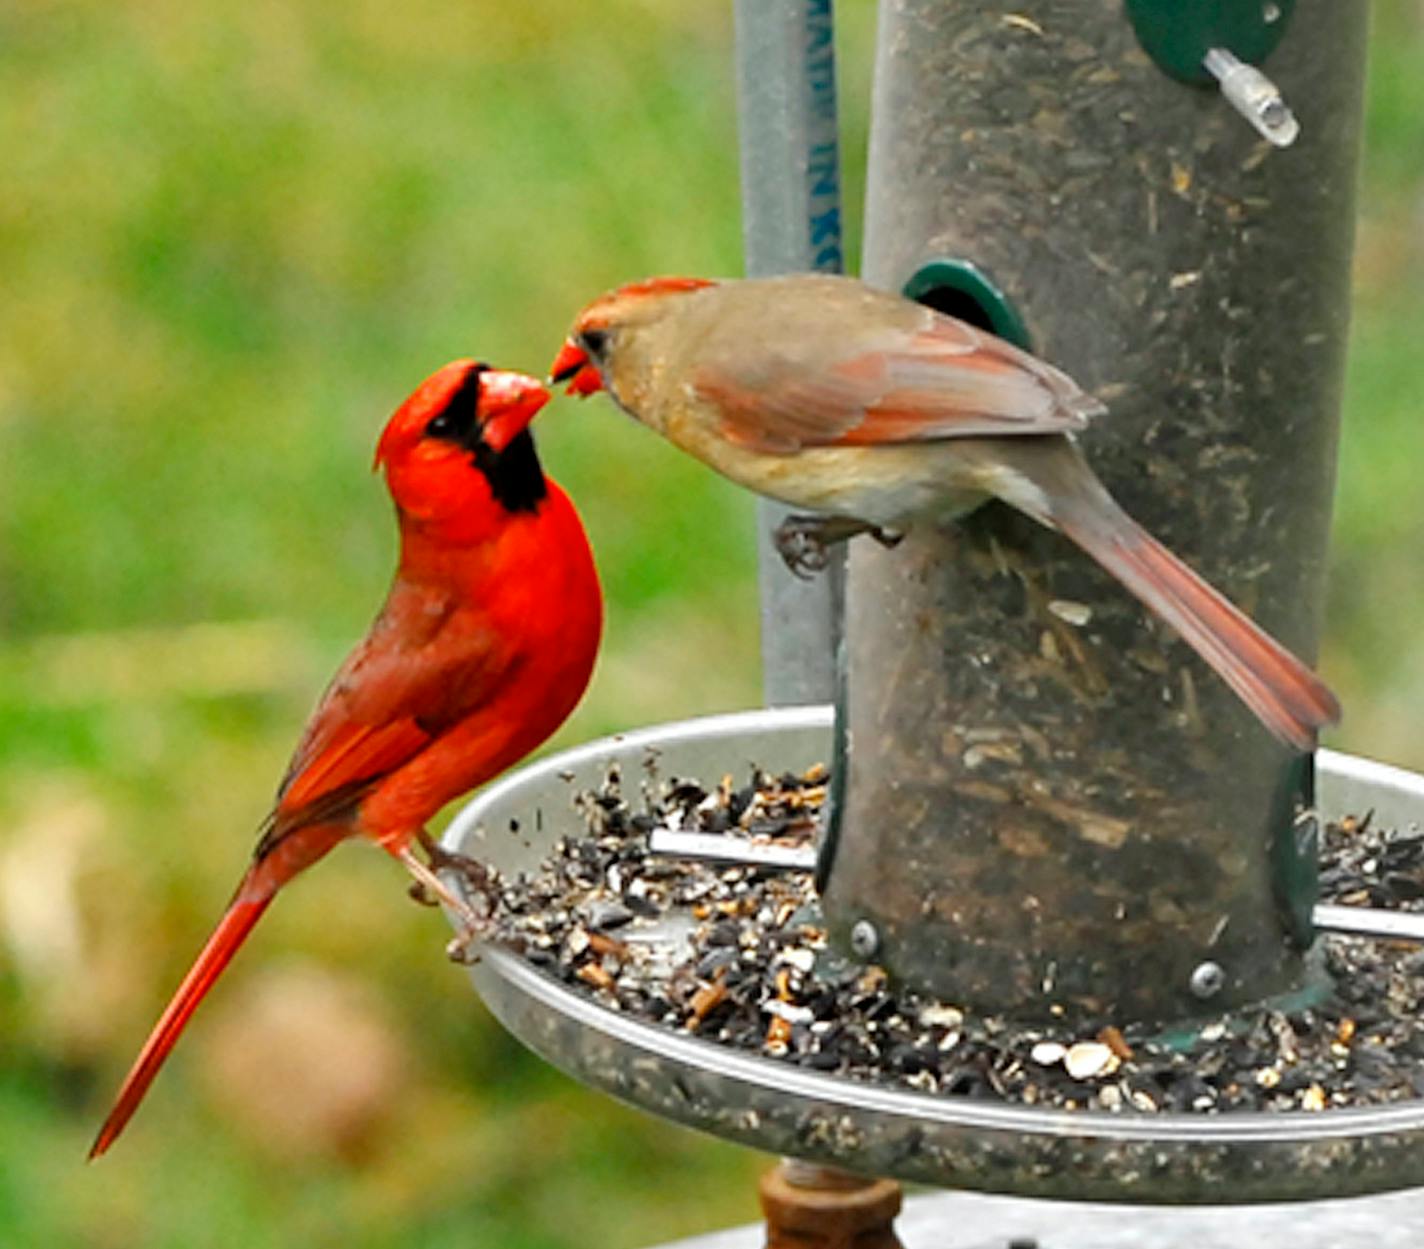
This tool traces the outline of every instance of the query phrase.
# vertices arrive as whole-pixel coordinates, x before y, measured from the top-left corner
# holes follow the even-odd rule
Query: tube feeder
[[[925,287],[926,262],[949,255],[995,276],[981,325],[1014,307],[1038,350],[1111,407],[1080,439],[1091,464],[1126,509],[1294,650],[1308,659],[1316,645],[1345,342],[1365,13],[1303,0],[1271,68],[1302,111],[1304,134],[1290,152],[1274,153],[1218,98],[1161,73],[1112,6],[1040,3],[995,9],[899,0],[882,7],[868,185],[866,278],[889,289]],[[846,594],[845,773],[832,861],[823,865],[826,911],[843,950],[874,940],[877,958],[899,978],[956,1001],[1024,1017],[1171,1020],[1301,989],[1311,873],[1289,870],[1310,855],[1311,768],[1273,740],[1189,650],[1065,540],[995,503],[954,524],[912,532],[893,552],[853,543]]]

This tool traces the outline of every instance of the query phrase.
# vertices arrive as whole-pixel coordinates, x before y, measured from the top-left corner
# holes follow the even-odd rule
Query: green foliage
[[[0,11],[0,275],[0,1033],[0,1244],[94,1246],[637,1246],[751,1217],[754,1158],[619,1108],[549,1072],[496,1029],[440,955],[442,922],[402,901],[391,865],[352,846],[275,907],[115,1154],[92,1169],[80,1162],[106,1097],[241,868],[258,818],[310,701],[385,587],[393,541],[383,493],[366,469],[380,423],[419,378],[457,354],[543,371],[574,308],[611,283],[648,272],[736,273],[741,268],[729,6],[547,0],[523,5],[252,0],[240,5],[45,0]],[[1418,490],[1424,255],[1420,243],[1424,36],[1417,4],[1377,0],[1358,287],[1326,665],[1352,711],[1340,744],[1424,765],[1414,728],[1424,687],[1418,566],[1424,523]],[[581,503],[610,595],[608,644],[590,697],[556,744],[635,724],[749,704],[758,698],[750,501],[602,406],[561,402],[538,422],[545,461]],[[264,1023],[294,964],[338,990],[330,1018],[371,1028],[372,1082],[391,1091],[347,1126],[308,1128],[294,1111],[310,1089],[297,1059],[313,1038]],[[842,4],[849,219],[858,220],[873,6]],[[254,1084],[295,1093],[267,1118],[242,1106]]]

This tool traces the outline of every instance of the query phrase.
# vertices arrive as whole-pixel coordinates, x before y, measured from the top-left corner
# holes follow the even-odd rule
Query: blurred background
[[[0,957],[0,1245],[146,1246],[641,1246],[751,1218],[758,1159],[586,1094],[508,1041],[443,957],[444,921],[404,899],[404,877],[381,855],[352,846],[286,893],[201,1015],[119,1149],[96,1168],[81,1162],[109,1095],[235,883],[296,734],[325,678],[366,624],[388,582],[394,537],[384,490],[368,471],[374,438],[388,413],[427,372],[461,354],[542,373],[574,308],[615,281],[654,272],[739,273],[741,255],[729,4],[494,2],[21,0],[0,10]],[[1324,665],[1350,713],[1328,744],[1424,768],[1424,489],[1424,3],[1375,0],[1350,368]],[[554,746],[629,726],[760,702],[750,501],[605,407],[563,402],[539,420],[544,461],[581,504],[610,595],[608,639],[591,694]],[[844,154],[852,257],[858,228],[874,14],[868,0],[839,5]]]

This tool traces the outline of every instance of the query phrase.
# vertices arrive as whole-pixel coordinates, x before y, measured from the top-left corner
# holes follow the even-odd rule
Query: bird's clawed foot
[[[446,851],[423,830],[417,835],[430,861],[429,865],[421,861],[409,846],[399,850],[398,857],[414,879],[409,893],[417,900],[428,905],[442,904],[459,918],[460,932],[447,944],[446,951],[452,961],[468,964],[478,960],[477,943],[489,932],[498,895],[493,875],[485,865],[472,858]],[[437,875],[438,870],[453,873],[468,883],[470,893],[479,900],[479,906],[456,893]]]
[[[471,891],[479,892],[484,898],[487,908],[491,913],[498,898],[498,889],[495,874],[487,865],[472,857],[445,849],[422,828],[417,835],[431,867],[434,871],[452,873],[463,879]]]
[[[802,515],[790,515],[778,526],[773,535],[773,541],[787,568],[799,578],[808,580],[815,574],[825,570],[829,562],[830,547],[866,532],[884,547],[892,548],[902,540],[902,533],[850,518]]]
[[[773,535],[773,541],[787,568],[797,577],[808,581],[814,574],[824,571],[828,564],[831,546],[862,530],[863,526],[856,526],[848,532],[846,526],[855,522],[846,522],[840,518],[798,515],[790,515],[778,526]]]
[[[445,952],[449,961],[466,966],[472,966],[480,961],[479,943],[483,932],[464,927],[458,934],[450,939],[445,946]]]

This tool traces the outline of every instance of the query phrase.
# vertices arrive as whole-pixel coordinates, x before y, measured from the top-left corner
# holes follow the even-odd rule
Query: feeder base
[[[1424,1185],[1424,1098],[1412,1097],[1388,1105],[1282,1113],[1237,1111],[1218,1115],[1060,1110],[911,1091],[800,1068],[756,1052],[721,1045],[608,1008],[502,947],[486,946],[471,978],[493,1013],[527,1046],[578,1079],[649,1111],[761,1150],[941,1187],[1085,1201],[1209,1204],[1314,1200]],[[598,741],[536,763],[484,791],[451,826],[444,845],[487,862],[510,878],[534,870],[562,837],[581,834],[585,823],[571,801],[581,790],[596,789],[614,764],[630,779],[654,765],[659,777],[704,777],[742,771],[753,759],[769,770],[800,772],[829,758],[831,711],[813,707],[754,712],[673,724]],[[1329,752],[1318,755],[1320,805],[1327,820],[1372,809],[1382,825],[1401,827],[1424,822],[1424,777]]]

